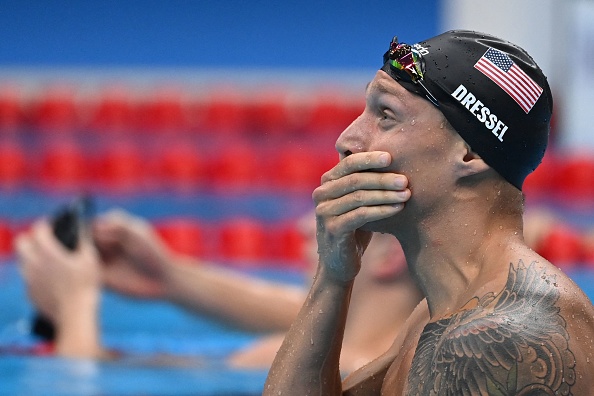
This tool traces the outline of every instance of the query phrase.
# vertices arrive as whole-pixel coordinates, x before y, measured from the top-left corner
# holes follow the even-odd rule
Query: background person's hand
[[[97,252],[86,232],[80,232],[77,250],[71,251],[63,246],[53,233],[51,225],[45,218],[36,222],[29,231],[18,235],[15,242],[16,252],[22,274],[26,284],[29,297],[40,312],[54,323],[58,332],[70,323],[75,321],[81,312],[87,312],[94,316],[98,305],[101,286],[101,266]]]
[[[93,225],[93,234],[95,242],[104,263],[104,283],[106,287],[123,294],[138,298],[164,298],[166,291],[166,270],[172,263],[174,256],[150,224],[145,220],[120,210],[113,210],[96,219]]]

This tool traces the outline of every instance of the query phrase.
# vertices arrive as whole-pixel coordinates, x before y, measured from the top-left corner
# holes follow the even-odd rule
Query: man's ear
[[[491,169],[489,165],[485,163],[483,159],[466,144],[463,145],[457,168],[458,176],[461,177],[476,176],[484,173]]]

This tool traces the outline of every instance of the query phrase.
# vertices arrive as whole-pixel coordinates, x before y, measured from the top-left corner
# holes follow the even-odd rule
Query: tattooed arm
[[[573,293],[566,293],[571,282],[560,273],[551,275],[555,271],[540,263],[534,262],[527,266],[520,261],[518,265],[510,265],[508,280],[504,288],[497,294],[489,293],[482,297],[473,299],[464,309],[451,316],[428,324],[421,334],[409,374],[406,394],[413,395],[441,394],[536,395],[578,395],[591,390],[591,373],[594,368],[583,355],[583,351],[572,328],[575,314],[568,315],[571,309],[561,309],[566,305],[577,307],[575,303],[567,304],[565,300],[576,296],[579,291],[575,285]],[[592,324],[582,337],[590,335],[590,355],[592,352]],[[582,316],[588,308],[588,303],[581,303]],[[589,319],[582,317],[583,325]],[[590,317],[593,312],[589,303]]]

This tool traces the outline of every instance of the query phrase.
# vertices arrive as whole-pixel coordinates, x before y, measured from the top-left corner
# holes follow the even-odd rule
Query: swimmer
[[[553,99],[545,76],[524,49],[488,34],[466,31],[450,31],[411,46],[393,40],[384,56],[383,65],[366,89],[366,109],[338,138],[336,146],[342,160],[322,177],[322,184],[313,193],[316,210],[319,265],[307,298],[273,362],[263,394],[369,395],[492,394],[589,394],[594,386],[594,306],[581,289],[557,268],[532,250],[523,239],[523,180],[542,160],[548,140]],[[373,233],[390,233],[400,241],[410,272],[425,296],[409,318],[389,349],[375,360],[343,379],[339,363],[353,286],[365,263],[361,259]],[[386,311],[399,305],[399,300],[383,301]]]
[[[233,353],[228,358],[229,365],[236,368],[268,369],[284,337],[284,333],[295,318],[306,296],[306,290],[300,287],[267,281],[191,257],[176,254],[169,249],[147,221],[119,210],[113,210],[97,218],[93,228],[93,242],[83,236],[80,247],[74,253],[64,249],[53,236],[46,220],[39,220],[29,232],[17,237],[17,252],[30,297],[39,310],[56,324],[55,352],[60,356],[84,358],[112,358],[116,356],[101,345],[97,313],[100,289],[102,285],[114,291],[136,298],[165,300],[201,315],[207,315],[240,329],[263,333],[255,343]],[[344,375],[367,363],[389,346],[407,317],[421,299],[421,294],[408,274],[403,253],[397,240],[390,235],[376,235],[365,258],[368,265],[361,273],[353,293],[353,307],[344,341],[344,351],[341,360]],[[317,245],[315,237],[315,217],[312,211],[301,218],[298,225],[306,240],[304,254],[314,272],[317,265]],[[401,302],[398,308],[386,311],[379,301],[396,299]],[[158,361],[179,362],[183,360],[170,358]],[[364,328],[356,324],[368,323]]]

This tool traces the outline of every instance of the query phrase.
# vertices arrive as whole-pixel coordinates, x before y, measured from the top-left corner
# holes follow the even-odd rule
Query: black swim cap
[[[509,42],[487,34],[471,31],[450,31],[413,45],[399,44],[395,37],[384,57],[383,69],[408,90],[427,98],[436,105],[459,134],[483,160],[509,182],[520,190],[525,179],[540,163],[547,147],[553,103],[552,95],[546,78],[533,59],[521,48]]]

